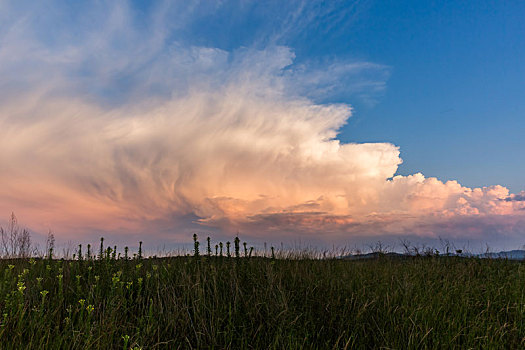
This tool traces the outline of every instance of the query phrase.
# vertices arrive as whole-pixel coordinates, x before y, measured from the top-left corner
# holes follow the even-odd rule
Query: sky
[[[250,242],[297,242],[318,246],[367,244],[375,241],[398,242],[401,238],[419,242],[435,242],[440,238],[475,246],[487,244],[496,249],[519,248],[525,244],[525,164],[523,160],[525,120],[525,44],[525,4],[521,1],[156,1],[0,1],[0,212],[4,226],[11,212],[37,236],[52,230],[59,241],[93,241],[102,235],[122,244],[142,240],[151,245],[171,245],[190,241],[193,232],[221,239],[238,234]]]

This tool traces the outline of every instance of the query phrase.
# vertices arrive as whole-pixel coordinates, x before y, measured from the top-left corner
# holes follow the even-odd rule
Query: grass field
[[[398,259],[382,258],[364,261],[349,261],[338,259],[289,259],[254,257],[187,256],[183,257],[118,259],[108,252],[101,257],[78,260],[24,259],[0,260],[0,343],[2,349],[19,348],[35,349],[66,348],[82,349],[97,348],[105,349],[248,348],[294,349],[299,348],[397,349],[444,348],[525,348],[525,264],[513,261],[450,257],[419,257]]]

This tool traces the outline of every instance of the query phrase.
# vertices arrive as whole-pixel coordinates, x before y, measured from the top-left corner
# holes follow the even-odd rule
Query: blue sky
[[[343,131],[341,138],[362,141],[390,140],[401,147],[404,163],[398,171],[403,175],[418,170],[445,180],[454,178],[468,186],[481,186],[501,183],[516,191],[523,190],[525,166],[521,150],[525,149],[525,140],[522,136],[525,129],[525,109],[523,103],[525,96],[525,72],[523,63],[525,58],[525,25],[522,19],[525,12],[525,3],[518,1],[399,1],[375,2],[362,16],[362,20],[355,27],[355,35],[350,35],[346,50],[390,66],[391,72],[384,94],[373,107],[361,106],[356,102],[356,116]]]
[[[456,179],[461,183],[471,187],[504,184],[514,191],[525,189],[525,164],[522,152],[525,148],[525,108],[523,102],[525,98],[525,22],[525,3],[521,1],[364,1],[348,7],[348,2],[333,10],[334,14],[315,22],[283,39],[280,43],[294,47],[298,61],[331,59],[364,60],[388,66],[389,75],[383,90],[376,94],[360,98],[361,91],[351,93],[345,92],[345,83],[341,82],[332,96],[324,96],[323,101],[351,103],[355,107],[354,116],[340,134],[342,140],[350,142],[374,142],[389,141],[401,147],[403,162],[399,169],[399,174],[409,174],[419,171],[445,180]],[[236,36],[235,33],[250,33],[253,29],[252,23],[266,22],[256,17],[256,21],[244,23],[230,32],[213,33],[213,24],[208,27],[212,32],[208,43],[219,42],[226,48],[250,44],[251,37]],[[337,12],[346,13],[335,25],[329,25],[331,18],[338,16]]]
[[[105,233],[126,242],[148,231],[154,243],[181,241],[200,231],[223,237],[238,231],[255,240],[299,239],[309,242],[369,242],[380,238],[447,239],[522,246],[525,235],[524,164],[524,71],[525,3],[516,1],[193,1],[119,1],[73,2],[59,0],[0,2],[0,154],[1,164],[0,212],[14,212],[35,232],[56,231],[58,237],[79,240]]]
[[[525,126],[525,72],[523,63],[525,59],[524,27],[525,4],[521,1],[338,1],[322,3],[266,1],[262,2],[232,1],[217,7],[209,6],[182,31],[183,40],[194,45],[204,45],[230,51],[243,47],[263,47],[271,43],[291,47],[296,55],[295,66],[307,62],[317,65],[335,61],[365,61],[385,66],[384,71],[374,76],[380,86],[355,90],[356,81],[338,81],[331,93],[315,96],[319,102],[340,102],[352,104],[355,113],[338,137],[345,142],[391,142],[400,146],[404,162],[398,170],[399,174],[408,175],[419,171],[443,180],[455,179],[469,187],[503,184],[515,192],[525,189],[525,165],[520,150],[525,149],[525,140],[522,136]],[[138,2],[138,7],[147,12],[151,2]],[[295,20],[288,17],[295,11],[300,12]]]

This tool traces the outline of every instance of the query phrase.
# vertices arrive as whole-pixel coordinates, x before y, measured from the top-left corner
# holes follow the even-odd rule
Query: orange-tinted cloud
[[[58,235],[81,236],[101,229],[123,233],[146,231],[152,234],[197,226],[232,233],[238,230],[256,236],[283,234],[341,239],[358,235],[402,235],[407,233],[425,236],[461,234],[481,237],[487,233],[520,235],[525,203],[502,186],[469,189],[454,181],[443,182],[419,173],[409,176],[395,176],[401,161],[399,148],[391,143],[343,143],[337,139],[337,132],[351,116],[352,107],[342,104],[321,104],[303,96],[300,85],[331,81],[318,70],[308,78],[288,69],[295,56],[290,48],[277,46],[228,52],[215,48],[175,45],[173,51],[159,53],[158,37],[144,41],[125,41],[132,48],[118,53],[107,43],[127,25],[124,19],[98,38],[56,52],[31,39],[23,29],[16,27],[2,38],[5,45],[0,52],[0,72],[6,79],[1,88],[4,93],[0,107],[0,211],[9,214],[12,210],[33,229],[43,231],[51,227]],[[112,76],[135,71],[138,82],[122,101],[119,94],[126,86],[112,84]],[[342,71],[385,68],[366,63],[354,65],[334,63],[327,74]],[[77,74],[85,64],[86,57],[93,57],[92,73],[86,79]],[[24,61],[27,75],[19,76],[9,71]],[[98,90],[105,84],[116,102]],[[92,55],[101,46],[104,58]],[[98,93],[89,93],[84,84],[95,89]],[[152,93],[159,86],[163,93]]]

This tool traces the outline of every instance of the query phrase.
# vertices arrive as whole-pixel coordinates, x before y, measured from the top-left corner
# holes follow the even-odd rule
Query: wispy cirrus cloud
[[[390,68],[380,64],[351,60],[330,59],[297,63],[294,50],[283,43],[285,36],[293,36],[295,22],[300,29],[332,11],[312,13],[307,2],[295,4],[283,21],[280,35],[262,30],[253,32],[253,46],[229,48],[224,45],[202,45],[203,40],[191,36],[195,24],[213,16],[214,11],[233,11],[233,5],[167,2],[151,9],[138,8],[128,1],[57,7],[55,2],[19,5],[27,11],[8,5],[6,11],[14,15],[0,26],[0,129],[0,212],[14,211],[38,231],[50,226],[60,235],[85,235],[104,230],[127,234],[147,231],[164,239],[177,238],[198,227],[224,234],[239,230],[255,237],[283,234],[339,240],[358,235],[403,235],[408,233],[428,236],[460,234],[482,237],[487,233],[520,235],[524,203],[502,186],[469,189],[454,181],[443,182],[421,175],[395,176],[401,161],[398,147],[389,143],[341,143],[336,136],[353,112],[349,104],[330,104],[320,102],[344,89],[371,96],[384,89]],[[47,24],[58,20],[52,32],[40,32]],[[39,12],[52,9],[46,18],[40,19]]]

